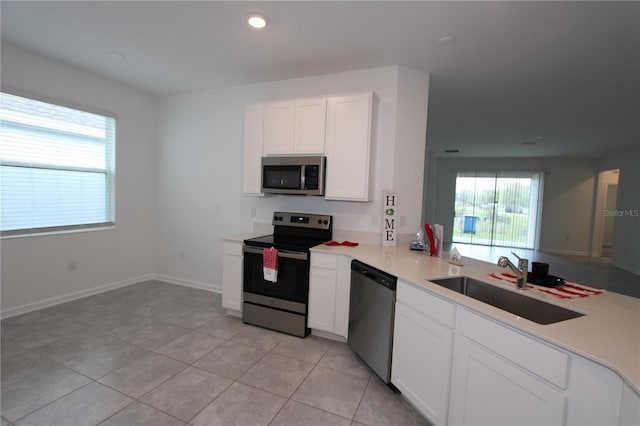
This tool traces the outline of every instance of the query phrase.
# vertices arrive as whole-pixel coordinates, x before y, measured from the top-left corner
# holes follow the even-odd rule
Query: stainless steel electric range
[[[274,212],[272,223],[275,229],[271,235],[245,240],[243,246],[243,322],[303,337],[308,335],[307,320],[309,285],[310,248],[332,239],[332,216],[302,213]],[[278,250],[278,273],[276,282],[265,280],[263,273],[263,249],[273,247]]]

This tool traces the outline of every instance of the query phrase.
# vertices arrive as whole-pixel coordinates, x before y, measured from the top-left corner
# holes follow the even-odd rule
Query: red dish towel
[[[272,247],[263,249],[263,270],[264,280],[272,282],[277,282],[278,264],[278,250]]]
[[[325,242],[324,245],[331,246],[335,246],[342,245],[352,247],[358,246],[360,244],[359,243],[347,241],[346,240],[342,242],[332,241]]]
[[[561,299],[566,299],[583,298],[601,294],[605,291],[601,289],[567,281],[564,286],[554,287],[547,287],[539,286],[527,283],[527,288],[549,294]],[[493,273],[489,273],[488,276],[492,278],[516,284],[516,276],[508,273],[501,273],[500,275]]]

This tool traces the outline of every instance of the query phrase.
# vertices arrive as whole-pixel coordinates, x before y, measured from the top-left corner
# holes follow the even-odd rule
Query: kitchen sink
[[[493,306],[537,323],[545,325],[559,322],[583,316],[584,314],[574,311],[511,291],[465,276],[461,276],[432,280],[431,282]]]

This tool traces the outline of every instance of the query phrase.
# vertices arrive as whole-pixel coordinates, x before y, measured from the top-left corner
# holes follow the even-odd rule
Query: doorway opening
[[[596,205],[594,240],[592,256],[597,257],[610,257],[613,249],[615,223],[617,210],[616,211],[619,176],[619,169],[601,171],[598,178],[599,182]]]
[[[453,242],[494,246],[536,249],[539,241],[539,230],[544,174],[540,172],[522,171],[462,171],[457,173],[454,212]]]

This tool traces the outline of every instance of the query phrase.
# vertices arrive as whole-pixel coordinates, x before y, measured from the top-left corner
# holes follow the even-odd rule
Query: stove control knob
[[[317,222],[318,224],[322,224],[322,220],[320,219],[318,219]]]
[[[328,220],[325,219],[323,222],[324,225],[328,225]]]

